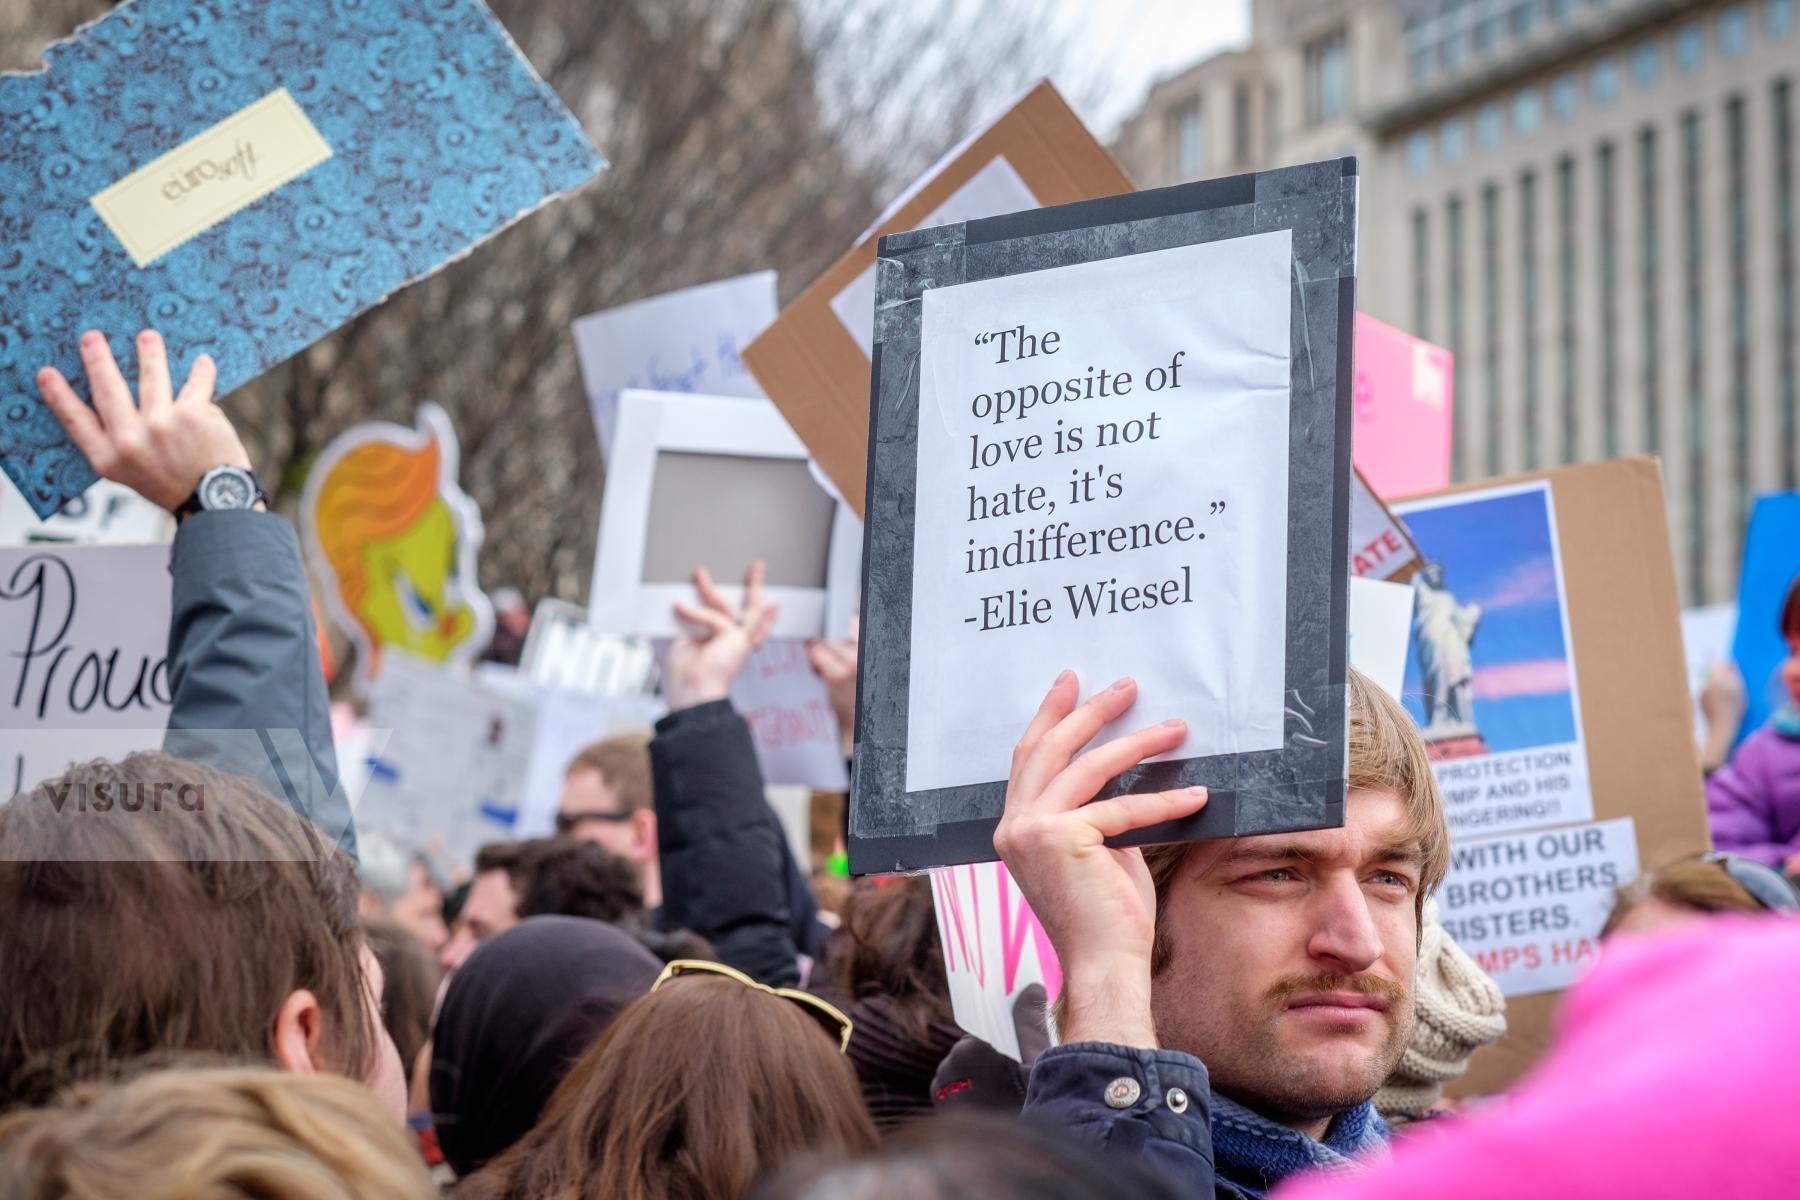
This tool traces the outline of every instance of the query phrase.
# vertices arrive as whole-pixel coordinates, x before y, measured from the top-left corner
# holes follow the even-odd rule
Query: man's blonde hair
[[[653,799],[652,767],[649,746],[652,737],[646,732],[636,731],[612,736],[584,747],[570,762],[565,772],[565,778],[581,770],[594,770],[618,797],[623,812],[634,812],[651,808]]]
[[[1402,800],[1407,816],[1403,837],[1420,848],[1420,884],[1416,905],[1421,914],[1426,897],[1441,883],[1449,864],[1449,837],[1443,800],[1425,746],[1409,714],[1400,703],[1354,668],[1349,670],[1348,791],[1389,791]],[[1156,889],[1157,925],[1152,971],[1160,972],[1167,963],[1170,951],[1163,924],[1168,892],[1178,869],[1194,846],[1193,842],[1148,847],[1144,854]]]
[[[0,1178],[6,1179],[9,1196],[40,1198],[77,1196],[85,1200],[174,1200],[179,1197],[281,1197],[285,1200],[432,1200],[436,1194],[417,1151],[403,1129],[366,1088],[337,1076],[237,1067],[205,1067],[157,1071],[121,1084],[79,1086],[54,1107],[19,1112],[0,1121]]]

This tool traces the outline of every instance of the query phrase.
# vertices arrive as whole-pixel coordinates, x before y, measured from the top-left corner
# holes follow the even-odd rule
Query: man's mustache
[[[1395,981],[1372,975],[1347,975],[1332,973],[1324,973],[1310,976],[1294,976],[1279,981],[1268,989],[1264,997],[1273,1006],[1282,1007],[1300,996],[1334,992],[1350,992],[1363,995],[1379,996],[1387,1001],[1389,1007],[1397,1006],[1408,997],[1408,989]]]

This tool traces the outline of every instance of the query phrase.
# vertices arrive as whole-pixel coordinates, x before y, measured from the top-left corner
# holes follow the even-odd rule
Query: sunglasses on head
[[[1719,865],[1731,879],[1745,890],[1766,909],[1778,912],[1800,912],[1800,892],[1783,874],[1764,864],[1726,852],[1711,851],[1700,855],[1701,861]]]
[[[590,810],[579,810],[568,812],[558,812],[554,819],[554,827],[559,834],[567,834],[584,821],[600,821],[617,824],[630,821],[633,815],[630,811]]]
[[[671,980],[684,975],[709,975],[727,978],[750,988],[793,1002],[817,1022],[838,1043],[840,1052],[847,1052],[853,1024],[850,1018],[835,1006],[812,994],[791,988],[774,988],[756,981],[742,972],[723,964],[698,959],[678,959],[668,962],[650,988],[652,994]]]

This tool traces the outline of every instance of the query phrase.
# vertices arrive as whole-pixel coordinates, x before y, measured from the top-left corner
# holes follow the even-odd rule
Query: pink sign
[[[1013,1007],[1023,989],[1035,983],[1044,986],[1047,1001],[1054,1001],[1061,989],[1061,969],[1050,940],[1002,863],[995,862],[943,868],[930,872],[948,985],[957,1024],[1016,1060],[1021,1058]]]
[[[1359,312],[1356,316],[1354,347],[1353,460],[1378,496],[1388,499],[1442,490],[1450,483],[1453,357],[1449,352]]]

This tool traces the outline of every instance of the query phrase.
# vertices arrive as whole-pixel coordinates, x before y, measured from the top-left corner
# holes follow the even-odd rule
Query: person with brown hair
[[[1387,1130],[1370,1101],[1405,1052],[1414,1022],[1414,987],[1423,903],[1448,868],[1448,833],[1441,796],[1418,732],[1397,702],[1354,670],[1348,674],[1349,780],[1343,827],[1140,849],[1108,847],[1107,839],[1195,813],[1207,801],[1204,788],[1093,799],[1111,778],[1182,743],[1186,724],[1168,720],[1082,751],[1102,728],[1125,713],[1137,696],[1134,681],[1123,679],[1079,705],[1073,673],[1060,675],[1016,749],[1005,809],[994,843],[1054,944],[1065,976],[1057,1026],[1064,1042],[1037,1057],[1025,1109],[1132,1152],[1202,1191],[1259,1198],[1287,1177],[1315,1167],[1340,1165],[1383,1144]]]
[[[600,740],[581,749],[567,766],[555,821],[557,833],[577,840],[593,842],[629,862],[636,871],[645,903],[654,908],[662,902],[656,817],[652,801],[650,738],[646,733],[626,733]]]
[[[595,843],[564,838],[538,838],[518,842],[489,844],[479,849],[468,895],[451,936],[438,957],[443,970],[454,971],[475,948],[526,918],[538,915],[578,916],[618,924],[639,933],[648,927],[638,872],[629,862]]]
[[[1682,857],[1644,874],[1618,891],[1613,908],[1601,931],[1602,939],[1617,933],[1641,933],[1723,914],[1783,912],[1793,915],[1800,907],[1800,894],[1791,882],[1772,867],[1733,854],[1711,852]]]
[[[11,1200],[399,1200],[429,1200],[437,1194],[401,1127],[388,1119],[368,1091],[346,1080],[239,1067],[189,1067],[150,1073],[124,1084],[79,1088],[57,1105],[0,1118],[0,1194]]]
[[[384,1027],[393,1041],[403,1067],[410,1076],[421,1050],[428,1044],[441,976],[435,960],[422,941],[397,922],[384,918],[364,917],[364,933],[370,949],[382,971],[384,985],[380,1000],[380,1013]]]
[[[361,1079],[374,1088],[398,1121],[404,1114],[404,1084],[396,1053],[377,1016],[383,978],[361,932],[355,864],[307,821],[248,780],[161,753],[139,753],[119,761],[85,763],[0,807],[0,957],[7,985],[0,988],[0,1109],[40,1104],[71,1083],[112,1077],[144,1059],[194,1051]]]
[[[953,1021],[929,878],[917,876],[863,881],[851,894],[843,915],[843,928],[833,941],[827,958],[830,990],[844,999],[855,1027],[847,1051],[876,1126],[884,1131],[932,1109],[932,1076],[963,1034]]]
[[[665,972],[652,993],[625,1010],[571,1070],[535,1128],[513,1148],[456,1189],[455,1200],[568,1200],[602,1196],[612,1200],[679,1200],[741,1196],[760,1178],[809,1152],[859,1154],[873,1149],[877,1138],[851,1069],[826,1010],[721,974]]]

